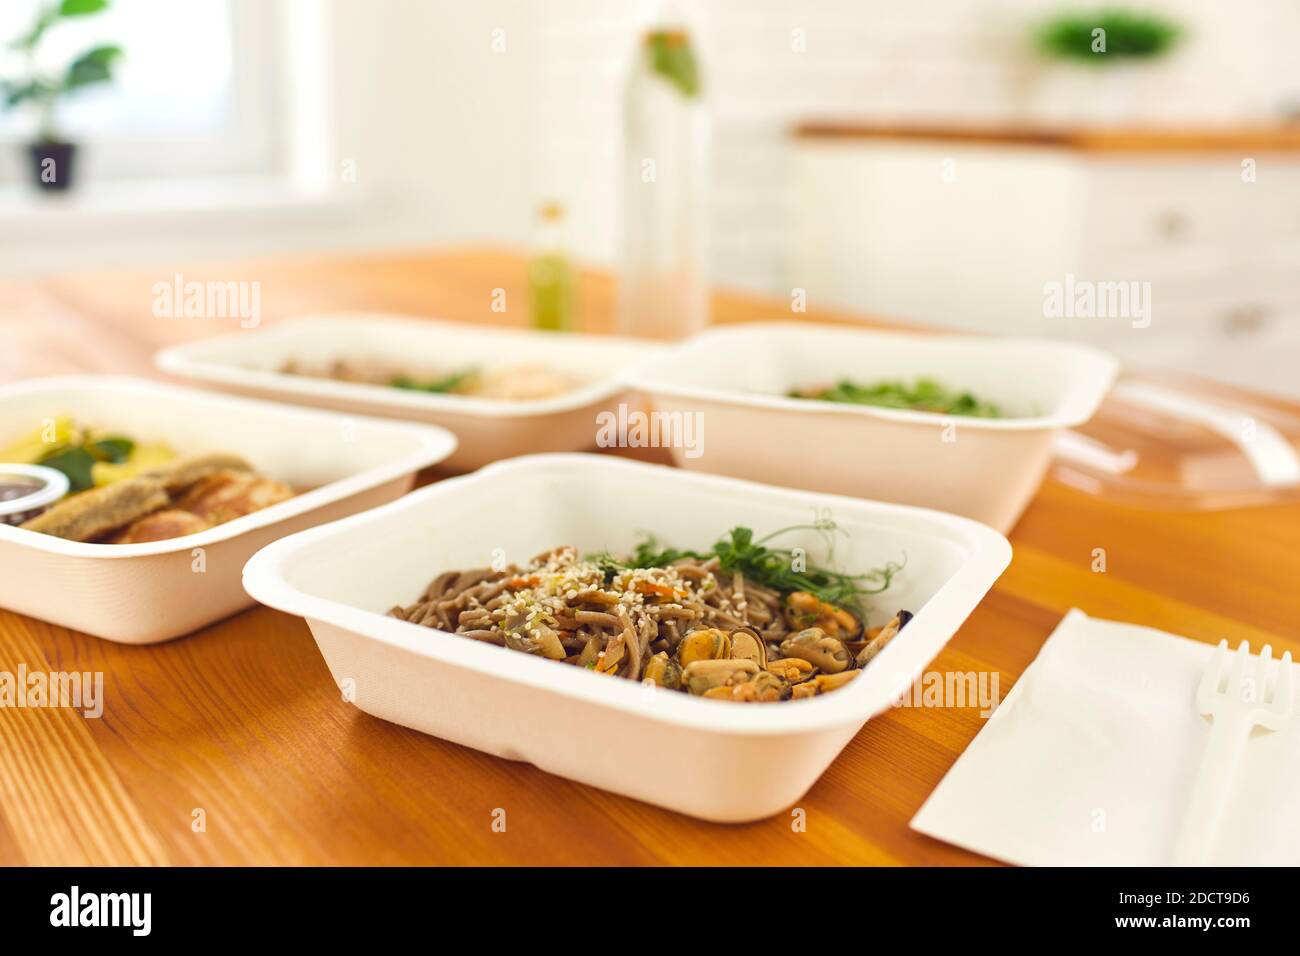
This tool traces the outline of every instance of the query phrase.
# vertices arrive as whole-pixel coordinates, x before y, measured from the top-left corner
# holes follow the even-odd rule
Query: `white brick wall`
[[[784,132],[793,122],[818,117],[897,121],[1016,121],[1035,109],[1068,118],[1077,101],[1050,101],[1052,86],[1033,86],[1036,64],[1027,51],[1027,27],[1048,12],[1075,4],[1020,0],[699,0],[684,6],[697,37],[714,131],[711,225],[713,275],[722,283],[768,290],[788,289],[781,245],[788,202]],[[575,248],[581,256],[608,262],[615,250],[617,203],[613,180],[622,76],[635,36],[636,4],[605,0],[551,0],[532,9],[537,35],[534,141],[539,193],[558,195],[569,203]],[[1151,123],[1261,121],[1276,117],[1286,104],[1300,112],[1300,5],[1291,0],[1250,0],[1249,4],[1207,0],[1170,0],[1139,5],[1160,10],[1187,25],[1188,38],[1176,55],[1136,82],[1129,100],[1135,118]],[[795,52],[796,29],[807,49]]]

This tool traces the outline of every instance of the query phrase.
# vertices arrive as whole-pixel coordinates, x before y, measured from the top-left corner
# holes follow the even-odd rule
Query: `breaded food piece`
[[[178,459],[144,473],[145,475],[162,479],[168,492],[174,494],[209,476],[223,471],[252,472],[252,466],[240,456],[229,453],[218,452]]]
[[[212,525],[198,516],[189,512],[173,508],[165,508],[135,520],[125,528],[105,539],[104,543],[119,544],[140,543],[170,539],[203,531]]]
[[[243,458],[229,453],[212,453],[174,461],[112,484],[74,495],[19,526],[71,540],[123,544],[162,540],[193,534],[292,497],[295,493],[287,484],[257,475]]]
[[[294,491],[286,484],[248,471],[234,470],[223,470],[203,478],[187,489],[175,500],[174,507],[191,513],[213,525],[220,524],[251,513],[293,497]]]
[[[169,499],[164,480],[154,476],[142,475],[103,487],[90,490],[65,499],[19,527],[75,541],[91,541],[111,531],[168,505]]]

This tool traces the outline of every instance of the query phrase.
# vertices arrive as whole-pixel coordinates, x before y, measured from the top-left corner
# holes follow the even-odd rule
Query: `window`
[[[114,43],[125,49],[112,84],[89,87],[67,98],[56,115],[60,134],[86,146],[83,161],[100,181],[145,178],[172,178],[269,173],[276,169],[280,145],[273,134],[278,81],[274,54],[278,4],[262,0],[116,0],[108,10],[92,16],[62,20],[42,38],[41,64],[64,65],[82,50],[101,43]],[[56,0],[6,0],[0,7],[0,75],[9,75],[19,64],[8,43],[31,23],[38,9]],[[0,113],[0,148],[11,154],[33,134],[33,118],[20,109]],[[7,161],[0,169],[0,178],[13,178],[15,164]]]

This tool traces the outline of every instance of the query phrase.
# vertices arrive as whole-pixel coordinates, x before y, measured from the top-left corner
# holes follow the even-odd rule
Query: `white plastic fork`
[[[1212,717],[1213,724],[1174,851],[1173,863],[1179,866],[1207,865],[1213,856],[1236,770],[1253,728],[1259,725],[1271,731],[1280,730],[1294,714],[1293,669],[1289,650],[1278,663],[1277,674],[1269,693],[1269,671],[1272,655],[1271,646],[1265,645],[1257,659],[1250,655],[1249,642],[1243,641],[1234,653],[1229,653],[1227,640],[1222,640],[1199,685],[1196,700],[1199,713]],[[1246,673],[1248,660],[1253,662],[1249,678]]]

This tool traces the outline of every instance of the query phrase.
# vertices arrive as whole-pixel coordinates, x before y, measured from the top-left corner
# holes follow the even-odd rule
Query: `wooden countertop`
[[[983,724],[976,709],[898,708],[870,721],[800,803],[807,831],[795,833],[787,816],[747,825],[707,824],[385,723],[342,702],[303,620],[256,607],[181,640],[149,647],[124,647],[0,610],[0,669],[104,671],[106,707],[102,720],[54,709],[0,709],[0,864],[826,864],[941,864],[990,862],[910,831],[907,822]],[[1204,514],[1128,510],[1047,482],[1010,536],[1016,552],[1011,567],[932,666],[931,671],[997,671],[1004,696],[1068,608],[1170,630],[1198,640],[1266,641],[1300,655],[1300,624],[1295,595],[1300,507],[1274,507]],[[507,252],[470,251],[300,258],[0,282],[0,380],[76,371],[153,375],[150,354],[164,345],[231,330],[231,321],[152,318],[152,285],[181,271],[187,279],[260,280],[265,321],[316,310],[371,309],[487,322],[512,320],[491,311],[492,289],[506,288],[509,302],[524,302],[523,261]],[[713,303],[719,321],[788,316],[782,303],[720,294]],[[612,291],[607,277],[586,275],[581,294],[589,328],[607,325]],[[1108,572],[1090,570],[1094,547],[1107,548]],[[492,811],[507,808],[508,832],[492,832]],[[195,809],[204,810],[205,830],[191,827]],[[821,312],[806,318],[837,322],[846,316]]]
[[[793,135],[802,140],[927,142],[998,146],[1043,147],[1102,154],[1160,154],[1233,153],[1246,156],[1261,152],[1300,153],[1300,124],[1267,126],[1186,128],[1168,127],[1043,127],[1024,125],[994,125],[944,124],[898,125],[845,121],[813,121],[797,125]]]

